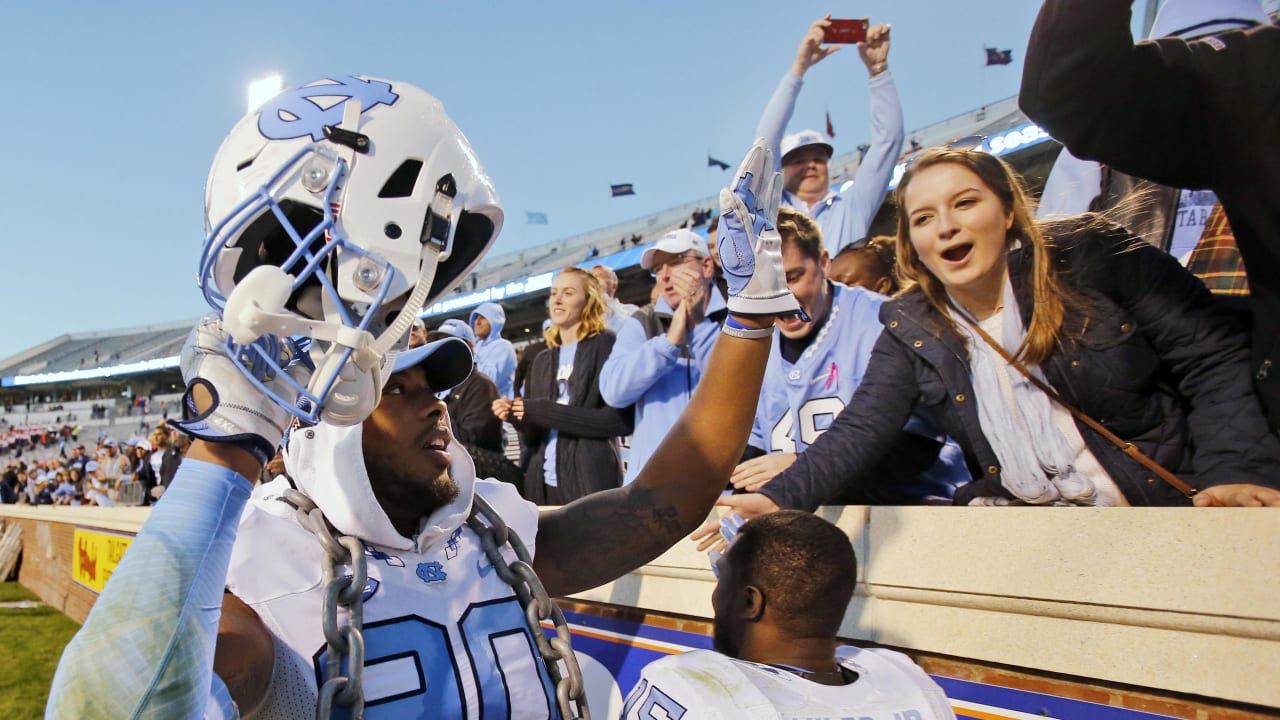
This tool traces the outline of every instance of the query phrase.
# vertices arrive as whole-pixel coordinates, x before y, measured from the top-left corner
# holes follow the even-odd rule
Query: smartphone
[[[869,18],[860,19],[831,19],[829,26],[825,29],[823,43],[828,44],[852,44],[865,41],[869,24]]]

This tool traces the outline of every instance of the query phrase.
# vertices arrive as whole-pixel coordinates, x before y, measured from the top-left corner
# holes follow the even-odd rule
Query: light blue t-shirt
[[[572,375],[578,342],[575,341],[561,345],[559,349],[559,364],[556,370],[556,403],[563,405],[569,405],[569,380]],[[548,445],[544,458],[544,483],[548,486],[558,486],[558,480],[556,470],[558,431],[552,428],[549,435]]]

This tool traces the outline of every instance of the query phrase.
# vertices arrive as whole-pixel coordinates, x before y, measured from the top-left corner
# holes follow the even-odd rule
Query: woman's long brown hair
[[[1010,245],[1018,239],[1031,245],[1033,253],[1032,287],[1034,304],[1031,322],[1022,345],[1013,352],[1015,357],[1030,365],[1038,365],[1048,358],[1061,338],[1064,316],[1072,297],[1051,267],[1050,241],[1034,218],[1034,208],[1020,176],[1003,160],[982,151],[936,148],[925,152],[907,169],[894,193],[898,223],[896,246],[898,272],[905,281],[904,292],[917,284],[931,304],[947,318],[952,304],[943,283],[923,265],[910,240],[910,228],[905,201],[905,193],[915,175],[926,168],[948,163],[962,166],[974,173],[997,197],[1014,219],[1006,237]]]

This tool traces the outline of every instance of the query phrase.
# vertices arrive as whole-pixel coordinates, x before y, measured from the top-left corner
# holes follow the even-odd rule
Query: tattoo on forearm
[[[564,571],[565,582],[576,586],[590,587],[612,580],[648,562],[671,546],[684,533],[677,506],[663,503],[657,492],[634,485],[586,497],[565,508],[551,533],[540,530],[539,551],[553,553],[552,563]]]

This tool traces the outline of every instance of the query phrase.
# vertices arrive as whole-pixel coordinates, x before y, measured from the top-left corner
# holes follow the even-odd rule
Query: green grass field
[[[59,656],[79,626],[55,609],[41,605],[33,608],[0,607],[0,667],[6,670],[0,674],[0,718],[19,720],[42,718],[49,688]],[[39,601],[35,594],[13,581],[0,583],[0,604],[27,600]]]

